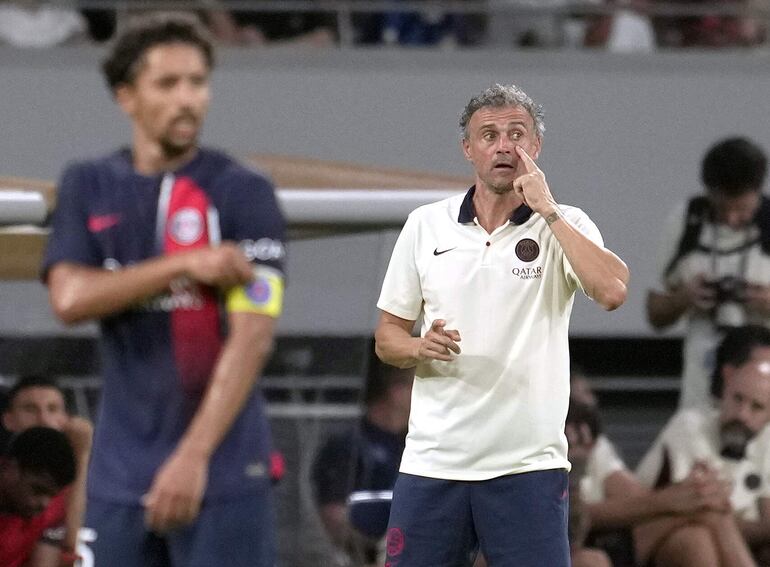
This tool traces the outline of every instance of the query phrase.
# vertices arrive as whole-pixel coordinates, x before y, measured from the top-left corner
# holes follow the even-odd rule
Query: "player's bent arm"
[[[554,210],[550,215],[544,215],[547,220],[558,214],[557,219],[550,222],[550,228],[557,239],[587,294],[591,298],[607,310],[614,310],[624,303],[627,295],[627,287],[630,277],[629,269],[622,260],[610,250],[598,245],[578,230],[562,216],[558,210]]]
[[[152,258],[114,271],[68,262],[57,263],[49,271],[47,278],[50,301],[55,314],[63,323],[72,324],[86,320],[101,318],[124,310],[133,305],[167,290],[173,280],[184,276],[206,285],[228,288],[250,281],[253,277],[252,267],[235,244],[227,242],[215,247],[206,247],[182,253]]]
[[[386,311],[382,311],[375,332],[375,352],[380,359],[387,364],[400,368],[408,368],[416,366],[419,361],[418,355],[421,338],[411,336],[415,321],[401,318]]]
[[[181,254],[153,259],[115,271],[65,262],[57,263],[50,269],[47,279],[50,303],[55,314],[65,324],[73,324],[87,320],[101,318],[121,311],[167,289],[172,281],[184,274],[184,260]]]
[[[646,312],[649,323],[656,329],[664,329],[674,324],[685,314],[689,307],[689,303],[685,297],[674,292],[650,290],[649,289],[646,302]]]

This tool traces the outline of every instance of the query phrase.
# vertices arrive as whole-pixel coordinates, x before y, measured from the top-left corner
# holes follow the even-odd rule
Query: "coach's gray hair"
[[[470,100],[462,112],[459,123],[463,139],[468,139],[468,125],[473,114],[478,110],[485,107],[494,107],[517,106],[526,110],[533,119],[537,138],[541,140],[545,131],[543,109],[541,105],[534,102],[532,98],[515,85],[507,85],[495,84]]]

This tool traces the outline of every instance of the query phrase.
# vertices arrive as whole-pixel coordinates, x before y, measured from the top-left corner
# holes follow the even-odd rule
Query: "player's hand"
[[[770,286],[751,283],[746,285],[745,296],[746,306],[752,311],[756,312],[764,317],[770,316]]]
[[[207,247],[188,252],[185,258],[186,272],[189,277],[198,282],[211,286],[226,289],[247,283],[253,279],[253,269],[244,254],[235,244],[228,242],[215,247]]]
[[[554,198],[546,181],[544,173],[540,170],[535,162],[521,146],[516,146],[515,150],[520,159],[526,173],[516,178],[513,183],[514,192],[521,197],[526,205],[534,211],[542,216],[546,216],[557,210],[558,206]]]
[[[157,472],[149,491],[141,498],[145,509],[145,522],[148,528],[159,534],[192,523],[198,515],[208,480],[208,462],[205,458],[174,452],[163,464]]]
[[[93,426],[90,421],[78,416],[72,416],[66,422],[62,430],[67,437],[73,449],[75,456],[79,458],[90,453],[93,435]]]
[[[416,358],[421,361],[430,360],[451,361],[453,357],[452,353],[457,354],[461,352],[457,343],[461,340],[460,333],[456,330],[445,329],[446,321],[442,319],[435,319],[425,336],[419,339]]]

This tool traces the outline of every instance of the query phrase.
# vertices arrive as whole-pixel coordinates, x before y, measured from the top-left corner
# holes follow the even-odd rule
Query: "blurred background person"
[[[716,347],[727,329],[751,323],[770,326],[770,201],[762,192],[766,176],[767,160],[764,150],[751,140],[739,136],[720,140],[708,149],[702,161],[701,176],[704,192],[673,210],[665,227],[659,258],[662,288],[649,290],[646,305],[647,319],[655,329],[665,329],[684,319],[687,324],[684,345],[684,364],[680,401],[681,407],[693,407],[710,403],[710,378],[713,372]]]
[[[354,494],[366,496],[365,492],[372,494],[381,491],[391,491],[396,479],[404,447],[409,417],[414,368],[400,369],[381,363],[376,357],[372,357],[364,400],[365,412],[359,423],[351,428],[330,437],[316,455],[313,466],[312,479],[316,504],[323,526],[331,542],[341,553],[340,564],[360,566],[378,564],[380,541],[385,534],[388,509],[387,498],[380,498],[379,502],[363,499],[352,505],[360,508],[352,519],[349,498]]]
[[[605,0],[604,5],[614,8],[611,13],[588,18],[583,45],[587,47],[603,48],[612,52],[623,53],[638,52],[647,53],[653,51],[656,47],[654,31],[650,18],[645,14],[645,8],[649,5],[649,0],[633,0],[629,2],[621,2],[617,0]]]
[[[0,4],[0,43],[5,43],[12,46],[27,48],[48,48],[87,39],[87,20],[77,9],[60,3],[40,0],[2,0]]]
[[[335,13],[327,11],[298,10],[282,11],[260,11],[257,6],[251,9],[230,9],[220,0],[207,0],[205,10],[200,14],[216,39],[224,43],[235,45],[261,45],[268,44],[307,45],[317,47],[334,46],[337,42],[337,26]]]
[[[722,565],[753,565],[754,561],[743,549],[750,545],[761,559],[770,541],[770,453],[770,430],[766,427],[770,420],[770,361],[750,359],[730,373],[723,374],[723,388],[718,407],[682,408],[671,418],[636,469],[637,477],[648,487],[668,487],[679,483],[690,486],[704,502],[698,518],[708,531],[710,538],[702,538],[702,551],[711,544],[718,553]],[[664,547],[657,550],[656,555],[665,554],[668,539],[663,539]],[[670,520],[685,523],[684,518]]]
[[[51,536],[54,532],[49,530],[49,534],[34,550],[35,566],[59,565],[61,558],[72,558],[77,548],[79,531],[81,526],[85,509],[85,490],[88,464],[93,433],[93,426],[86,418],[68,414],[64,392],[55,380],[44,376],[26,376],[19,379],[7,394],[2,416],[3,427],[10,434],[17,434],[32,427],[48,427],[64,432],[73,447],[76,463],[76,477],[73,483],[54,497],[49,506],[55,510],[63,510],[64,514],[62,526],[55,538]]]
[[[761,44],[765,39],[765,29],[764,22],[744,14],[746,9],[759,6],[752,0],[727,0],[717,3],[706,0],[652,0],[658,4],[690,6],[697,8],[701,6],[730,6],[735,7],[737,14],[699,14],[683,16],[657,16],[652,19],[658,42],[662,47],[687,48],[722,48],[751,47]]]
[[[580,544],[572,555],[577,562],[601,565],[597,550],[606,552],[614,567],[633,567],[637,565],[653,565],[657,567],[672,567],[690,565],[748,565],[752,563],[723,563],[719,549],[737,547],[736,557],[745,559],[749,554],[732,518],[720,518],[733,530],[712,531],[705,522],[708,507],[714,503],[700,491],[721,490],[721,485],[714,479],[703,481],[697,488],[693,478],[657,487],[646,487],[626,466],[613,444],[603,433],[599,408],[586,377],[573,372],[570,408],[565,431],[569,441],[569,455],[573,468],[570,474],[571,498],[571,520],[576,524],[572,530]]]
[[[59,565],[59,554],[53,557],[45,551],[54,543],[49,538],[49,530],[60,526],[65,512],[61,506],[51,505],[56,496],[76,479],[75,456],[70,442],[62,432],[46,427],[31,427],[13,436],[10,443],[0,456],[0,564],[4,567],[50,567]],[[75,557],[69,557],[69,565]]]

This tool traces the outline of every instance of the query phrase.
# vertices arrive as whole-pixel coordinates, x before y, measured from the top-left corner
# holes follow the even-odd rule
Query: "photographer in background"
[[[710,403],[709,386],[714,364],[715,349],[726,329],[752,323],[770,326],[770,200],[762,194],[767,166],[767,158],[762,148],[747,138],[734,137],[721,140],[709,149],[702,162],[701,178],[706,194],[692,198],[674,211],[663,234],[664,249],[660,255],[663,290],[650,290],[647,299],[647,317],[654,328],[663,330],[684,318],[688,322],[684,346],[684,364],[680,407],[692,407]]]

